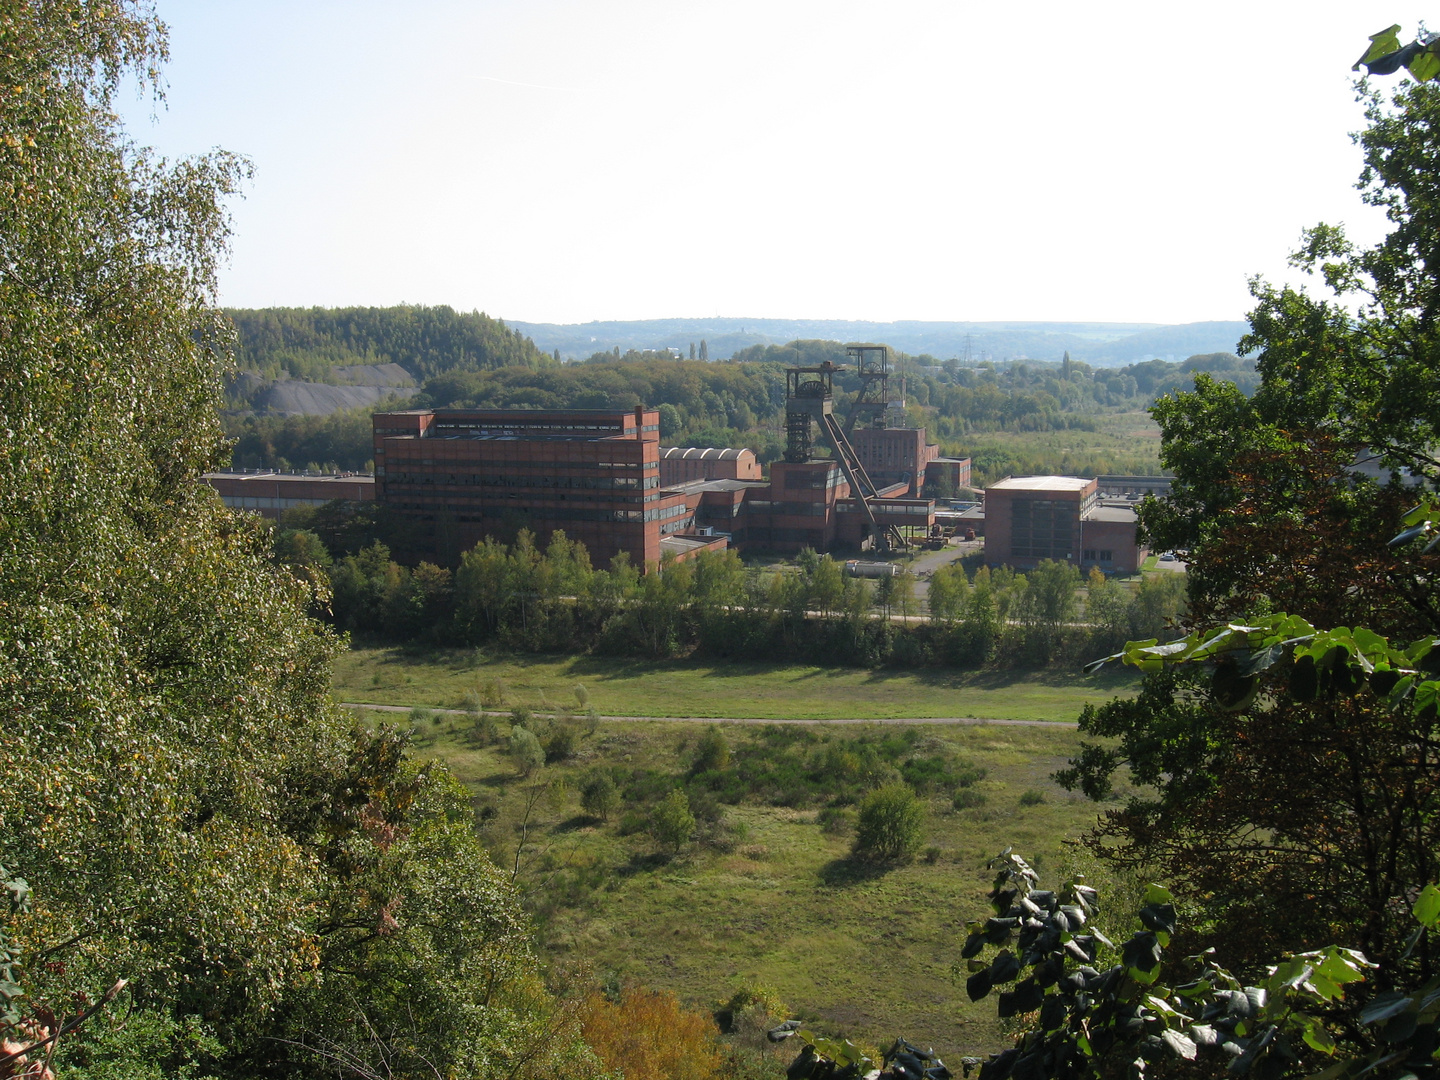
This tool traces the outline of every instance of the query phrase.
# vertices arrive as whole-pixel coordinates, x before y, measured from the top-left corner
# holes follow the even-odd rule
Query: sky
[[[518,321],[550,322],[715,316],[876,320],[1192,322],[1243,318],[1249,276],[1298,281],[1285,259],[1308,224],[1345,222],[1356,239],[1374,242],[1384,225],[1353,190],[1361,160],[1348,135],[1363,125],[1349,70],[1374,33],[1398,21],[1408,42],[1425,12],[1418,3],[1266,0],[1196,4],[834,0],[411,0],[404,4],[349,0],[156,0],[171,37],[165,102],[127,92],[120,103],[132,138],[173,159],[222,147],[250,158],[255,176],[233,208],[234,239],[219,298],[229,307],[442,304]]]

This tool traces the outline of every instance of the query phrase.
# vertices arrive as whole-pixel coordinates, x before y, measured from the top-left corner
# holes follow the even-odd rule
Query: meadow
[[[576,964],[607,980],[671,990],[690,1006],[713,1011],[738,991],[765,987],[818,1029],[879,1047],[900,1035],[934,1047],[947,1058],[996,1050],[1005,1040],[991,1000],[972,1005],[951,973],[969,920],[986,916],[987,859],[1013,844],[1052,882],[1088,861],[1068,840],[1079,835],[1103,809],[1061,789],[1049,778],[1078,748],[1078,734],[1068,726],[926,725],[717,725],[733,756],[731,773],[764,776],[735,802],[718,802],[692,768],[705,724],[531,719],[528,724],[550,745],[561,728],[571,732],[566,755],[522,777],[507,752],[510,725],[489,716],[421,713],[398,719],[413,726],[417,757],[442,761],[472,793],[478,829],[497,863],[513,874],[537,920],[542,949],[554,965]],[[908,778],[916,777],[928,812],[920,855],[911,861],[883,866],[850,859],[855,790],[825,774],[825,764],[866,746],[880,747]],[[647,834],[645,822],[664,791],[687,786],[698,821],[695,841],[672,853]],[[604,821],[581,808],[581,791],[599,771],[615,777],[622,801]],[[359,710],[371,723],[394,723],[397,715]]]
[[[490,654],[480,650],[391,647],[352,649],[337,659],[332,690],[337,700],[350,703],[457,708],[473,693],[487,708],[507,709],[519,706],[543,712],[574,704],[574,687],[584,686],[588,704],[603,716],[801,720],[867,720],[958,717],[1073,722],[1085,704],[1097,704],[1134,691],[1136,677],[1125,670],[1086,677],[1077,670],[906,670],[843,668],[739,662],[645,661],[599,657]]]

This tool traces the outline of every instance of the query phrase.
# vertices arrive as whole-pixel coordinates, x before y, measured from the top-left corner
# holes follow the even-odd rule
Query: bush
[[[559,762],[566,761],[574,755],[578,739],[578,733],[570,724],[559,724],[545,742],[545,758],[547,762]]]
[[[533,732],[522,726],[517,726],[512,729],[509,742],[508,752],[519,774],[527,777],[537,768],[544,764],[545,754],[538,739]]]
[[[858,858],[877,860],[899,860],[911,858],[920,848],[925,817],[924,808],[912,789],[903,783],[892,783],[871,792],[860,802],[853,853]]]
[[[586,813],[603,821],[608,821],[610,816],[619,806],[619,792],[613,780],[607,772],[597,772],[586,780],[581,792],[581,804]]]
[[[417,706],[411,709],[409,716],[412,727],[419,728],[431,723],[439,723],[439,714],[432,709],[421,706]]]
[[[650,832],[657,842],[677,852],[689,841],[696,827],[696,820],[691,810],[688,798],[683,790],[674,789],[651,811]]]
[[[982,792],[969,787],[962,787],[954,792],[952,799],[952,804],[955,810],[974,808],[984,805],[987,801],[986,795]]]
[[[1029,789],[1024,792],[1019,799],[1020,806],[1029,807],[1044,804],[1046,800],[1044,794],[1039,791],[1033,789]]]
[[[612,1002],[603,994],[591,994],[581,1010],[582,1037],[599,1058],[607,1073],[631,1080],[706,1080],[719,1074],[722,1061],[711,1016],[685,1010],[673,995],[636,990],[623,991],[618,1002]]]
[[[823,832],[829,835],[843,835],[851,829],[851,816],[846,810],[833,806],[822,809],[819,814],[817,820]]]
[[[694,761],[692,765],[692,772],[697,773],[724,770],[730,762],[730,750],[727,741],[718,726],[710,725],[703,734],[698,742]]]

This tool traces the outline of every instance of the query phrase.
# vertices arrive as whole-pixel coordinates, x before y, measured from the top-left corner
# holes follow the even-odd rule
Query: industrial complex
[[[597,566],[622,553],[642,567],[723,547],[781,552],[894,551],[938,535],[936,503],[924,491],[954,492],[970,487],[970,459],[941,457],[923,429],[890,425],[903,408],[903,396],[891,397],[891,351],[885,345],[847,345],[861,389],[841,419],[832,384],[840,365],[791,368],[787,374],[785,454],[765,472],[749,448],[661,447],[657,410],[412,410],[373,415],[374,476],[299,476],[265,472],[225,472],[206,476],[227,504],[276,518],[289,507],[373,499],[413,525],[420,549],[403,555],[454,565],[465,551],[488,537],[508,543],[524,528],[542,538],[557,530],[585,544]],[[1008,477],[985,489],[983,507],[964,516],[984,538],[986,561],[1024,569],[1051,558],[1120,573],[1136,570],[1146,554],[1136,543],[1134,499],[1167,483],[1162,477]],[[954,514],[945,510],[940,518],[954,527]]]

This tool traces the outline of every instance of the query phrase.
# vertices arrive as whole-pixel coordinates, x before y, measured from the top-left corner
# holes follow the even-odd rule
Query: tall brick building
[[[1129,507],[1100,504],[1096,479],[1058,476],[1008,477],[984,489],[984,537],[986,562],[1030,569],[1043,560],[1067,561],[1081,567],[1098,566],[1104,571],[1136,572],[1147,553],[1137,544],[1137,515]]]
[[[661,490],[658,413],[638,408],[632,411],[417,410],[375,414],[373,422],[377,501],[416,522],[429,550],[413,553],[449,564],[488,535],[506,543],[526,527],[543,543],[555,529],[585,544],[598,567],[623,550],[637,566],[660,560],[662,538],[690,530],[694,518],[683,494]]]

